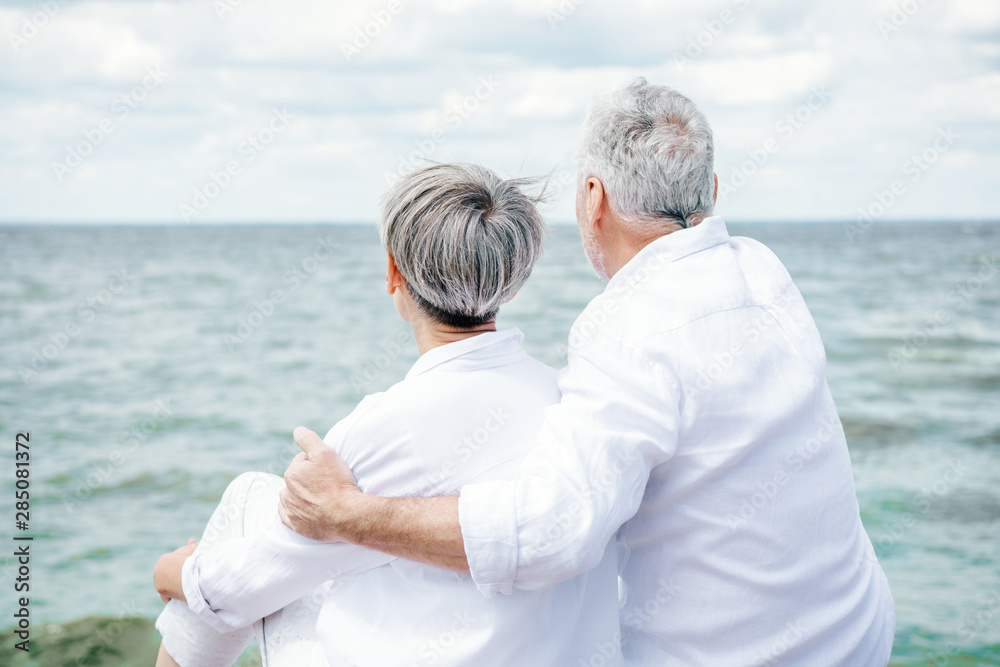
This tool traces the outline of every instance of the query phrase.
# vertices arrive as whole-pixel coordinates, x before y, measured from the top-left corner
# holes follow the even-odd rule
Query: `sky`
[[[1000,220],[1000,2],[980,0],[679,0],[353,0],[349,2],[250,0],[150,1],[0,0],[0,222],[98,223],[367,222],[377,219],[379,199],[394,176],[430,161],[475,161],[509,177],[551,173],[552,202],[543,211],[554,224],[574,220],[575,152],[581,120],[590,101],[640,76],[677,89],[695,101],[713,125],[721,190],[717,211],[731,221],[955,220]]]

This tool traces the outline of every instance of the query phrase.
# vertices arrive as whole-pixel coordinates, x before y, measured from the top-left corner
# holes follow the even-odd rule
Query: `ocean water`
[[[324,432],[363,396],[400,380],[416,357],[416,348],[384,292],[385,261],[372,226],[90,227],[0,227],[0,407],[5,535],[13,534],[13,444],[16,432],[31,433],[32,612],[35,624],[93,614],[156,616],[161,605],[151,586],[151,568],[158,555],[197,535],[229,480],[245,469],[281,471],[296,451],[289,434],[299,424]],[[731,225],[731,232],[764,241],[783,260],[807,300],[827,346],[829,380],[848,436],[864,522],[892,586],[899,618],[893,664],[1000,664],[1000,225],[876,225],[852,240],[842,225],[796,225]],[[528,351],[551,365],[562,365],[569,325],[601,287],[585,260],[574,228],[556,228],[532,280],[501,314],[500,325],[521,327]],[[0,557],[0,597],[4,610],[13,608],[13,558]]]

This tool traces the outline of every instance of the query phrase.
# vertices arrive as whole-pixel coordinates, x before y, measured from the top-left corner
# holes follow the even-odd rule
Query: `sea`
[[[385,290],[386,261],[372,224],[356,225],[152,226],[0,226],[0,458],[4,545],[0,559],[0,628],[11,627],[17,569],[10,537],[31,535],[31,613],[34,624],[58,622],[94,614],[155,617],[162,605],[150,582],[157,556],[197,536],[228,482],[244,470],[282,471],[296,451],[290,433],[299,424],[324,433],[366,394],[383,390],[401,379],[418,354],[407,324],[400,320]],[[1000,225],[972,222],[894,224],[879,222],[863,228],[850,224],[730,224],[730,232],[763,241],[785,263],[811,310],[826,345],[829,381],[847,434],[863,521],[892,587],[898,614],[893,665],[1000,665]],[[586,262],[575,227],[554,227],[532,279],[500,314],[499,327],[519,326],[528,352],[556,368],[564,364],[568,331],[575,317],[603,287]],[[30,508],[26,529],[16,526],[14,455],[18,432],[30,435]]]

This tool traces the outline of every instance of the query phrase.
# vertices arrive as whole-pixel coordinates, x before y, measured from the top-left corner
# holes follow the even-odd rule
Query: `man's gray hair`
[[[502,304],[509,300],[527,280],[541,252],[546,226],[535,205],[540,200],[521,190],[538,182],[533,179],[503,179],[489,169],[469,164],[436,164],[408,174],[396,181],[384,197],[378,227],[383,246],[392,256],[405,281],[410,296],[421,309],[436,321],[459,328],[470,328],[494,318]]]
[[[580,186],[590,177],[600,178],[612,208],[625,220],[646,223],[678,223],[683,227],[695,224],[711,213],[714,206],[714,148],[712,132],[707,120],[691,100],[670,88],[648,84],[644,78],[638,78],[634,82],[595,102],[589,110],[583,128],[579,166]]]

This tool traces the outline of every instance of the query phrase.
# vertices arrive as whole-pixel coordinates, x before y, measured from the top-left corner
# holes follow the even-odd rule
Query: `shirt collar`
[[[607,286],[607,290],[621,289],[648,275],[648,269],[667,263],[673,262],[700,251],[730,241],[730,236],[722,216],[711,216],[694,226],[667,234],[649,243],[612,277]]]
[[[420,356],[406,375],[406,379],[425,373],[442,365],[457,362],[456,370],[471,370],[502,365],[523,357],[525,354],[521,347],[525,336],[516,326],[498,331],[485,333],[434,348]]]

